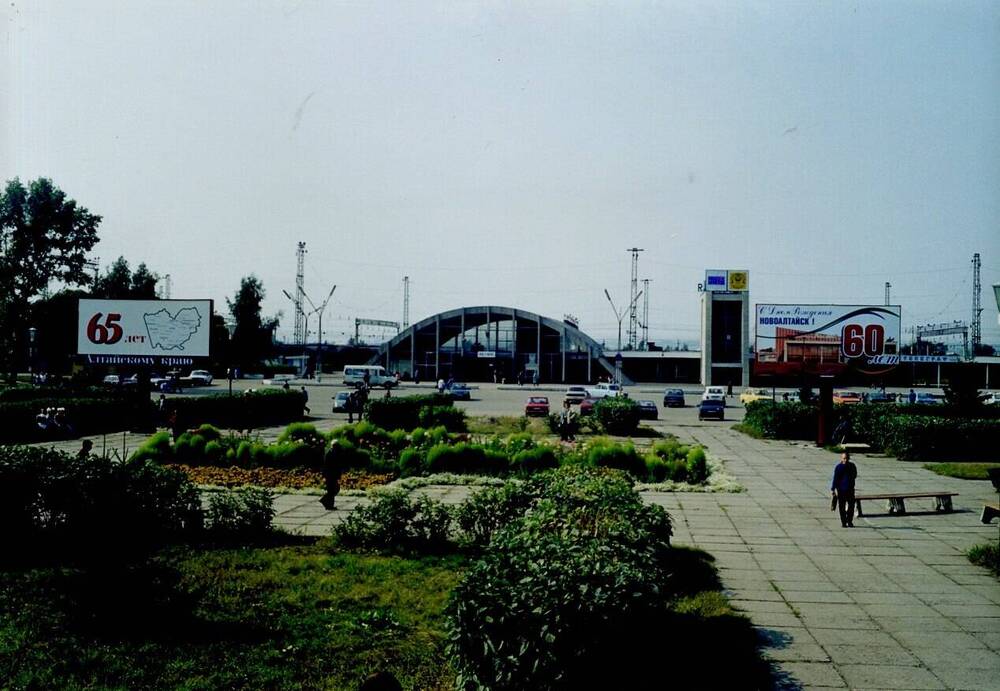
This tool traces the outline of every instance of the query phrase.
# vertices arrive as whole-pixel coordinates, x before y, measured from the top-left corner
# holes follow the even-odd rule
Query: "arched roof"
[[[386,351],[409,339],[414,333],[433,326],[439,321],[443,322],[470,316],[488,316],[488,321],[495,321],[498,316],[511,321],[515,316],[519,319],[539,323],[557,332],[565,332],[566,336],[589,350],[593,356],[600,358],[603,354],[603,347],[594,339],[576,327],[565,321],[551,318],[518,308],[491,305],[489,306],[468,306],[445,311],[425,318],[413,324],[380,346],[378,355],[384,355]],[[380,356],[375,356],[374,361]]]

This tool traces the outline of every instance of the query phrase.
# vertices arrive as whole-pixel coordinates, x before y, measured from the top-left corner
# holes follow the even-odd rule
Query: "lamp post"
[[[322,321],[326,306],[332,297],[336,289],[335,283],[318,309],[303,289],[302,293],[309,302],[313,309],[312,314],[318,314],[319,318],[318,334],[319,342],[319,346],[316,369],[317,381],[321,381],[322,369],[322,358],[324,342],[323,337]]]
[[[33,367],[37,334],[37,327],[30,327],[28,330],[28,365],[29,379],[33,385],[35,382],[34,369]]]
[[[621,373],[620,365],[621,361],[621,325],[626,312],[630,311],[632,306],[638,299],[642,295],[643,291],[639,291],[633,300],[631,300],[627,308],[619,313],[607,289],[603,289],[618,322],[618,335],[616,361],[616,377],[620,385]]]
[[[228,388],[229,396],[232,397],[233,368],[233,338],[236,327],[236,322],[231,320],[224,322],[228,335],[228,339],[226,351],[227,355],[227,370]]]

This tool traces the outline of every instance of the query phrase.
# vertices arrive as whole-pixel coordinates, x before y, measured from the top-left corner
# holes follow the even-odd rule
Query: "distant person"
[[[440,378],[437,383],[437,389],[439,393],[443,393],[445,389],[445,380],[442,378]]]
[[[334,442],[324,456],[323,471],[326,492],[320,501],[323,506],[328,510],[334,510],[336,497],[340,490],[340,481],[342,470],[337,460],[337,455],[333,448],[338,442]]]
[[[414,385],[419,385],[420,383],[420,377],[419,372],[415,367],[413,374],[413,379]]]
[[[290,388],[289,381],[285,380],[282,386],[283,391],[288,391]]]
[[[916,400],[916,395],[915,390],[911,388],[909,392],[908,399],[910,405],[915,404]]]
[[[93,446],[93,442],[87,438],[82,441],[81,447],[77,453],[77,459],[84,459],[88,458],[91,454]]]
[[[368,388],[370,385],[371,376],[369,370],[365,370],[363,377],[363,383],[365,388]]]
[[[842,445],[846,443],[852,432],[850,420],[848,417],[843,417],[834,430],[833,435],[833,442],[838,445]]]
[[[301,394],[303,398],[303,408],[306,414],[310,414],[310,409],[308,405],[309,396],[305,386],[301,386]]]
[[[359,389],[352,390],[347,398],[346,408],[348,415],[349,424],[353,424],[355,411],[358,405]]]
[[[537,387],[539,384],[539,373],[536,369],[533,373],[532,377],[533,385]]]
[[[560,436],[561,441],[570,442],[574,441],[575,437],[573,430],[573,413],[571,407],[570,401],[564,399],[563,408],[560,414],[559,422]]]
[[[835,467],[831,487],[832,496],[836,499],[841,519],[842,527],[853,527],[853,518],[855,507],[855,486],[858,473],[856,465],[850,461],[850,452],[845,450],[841,456],[841,460]]]

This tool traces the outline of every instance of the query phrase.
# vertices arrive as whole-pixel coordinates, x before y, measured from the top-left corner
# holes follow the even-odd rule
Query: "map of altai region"
[[[201,325],[201,318],[198,309],[193,307],[179,309],[174,316],[165,308],[153,313],[144,313],[143,318],[152,347],[164,350],[185,350],[184,346],[197,332]]]

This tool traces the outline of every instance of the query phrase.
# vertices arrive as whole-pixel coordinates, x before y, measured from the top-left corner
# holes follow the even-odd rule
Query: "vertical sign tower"
[[[631,286],[629,310],[628,349],[633,350],[637,350],[638,332],[638,308],[637,303],[639,295],[638,282],[638,260],[639,252],[645,251],[640,248],[634,247],[626,250],[632,254],[631,271]]]

